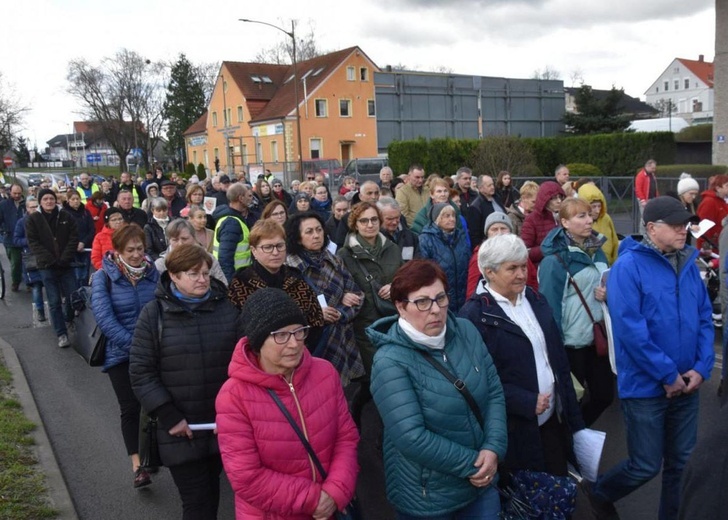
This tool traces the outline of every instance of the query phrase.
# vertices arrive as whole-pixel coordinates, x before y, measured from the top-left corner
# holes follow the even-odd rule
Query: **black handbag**
[[[365,279],[369,284],[372,289],[374,297],[374,305],[377,311],[382,317],[391,316],[398,314],[396,307],[392,301],[381,298],[378,293],[382,286],[368,271],[361,260],[357,258],[356,259],[365,277]]]
[[[275,392],[269,388],[268,392],[287,420],[301,441],[322,478],[325,481],[327,477],[327,473],[323,467],[315,452],[303,433],[296,423],[291,415]],[[360,520],[361,518],[357,499],[354,497],[343,511],[337,511],[335,516],[337,520]]]
[[[22,264],[26,271],[38,271],[38,265],[36,257],[33,253],[26,249],[23,249],[21,255]]]
[[[76,312],[76,316],[74,320],[76,335],[73,345],[74,350],[91,366],[102,366],[105,359],[105,355],[106,337],[101,330],[97,323],[91,307],[91,288],[84,286],[73,292],[71,296],[72,307]],[[110,287],[110,281],[107,276],[107,283]]]

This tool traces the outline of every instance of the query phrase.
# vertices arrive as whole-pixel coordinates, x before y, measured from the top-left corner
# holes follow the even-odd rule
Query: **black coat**
[[[67,212],[74,217],[76,223],[78,235],[78,241],[83,243],[85,248],[91,248],[95,234],[95,226],[93,218],[88,210],[82,204],[76,211],[68,205],[64,204],[63,210]]]
[[[44,211],[39,211],[26,216],[25,224],[26,236],[30,250],[35,255],[39,269],[62,268],[70,267],[75,258],[77,247],[79,242],[77,228],[75,220],[69,213],[56,207],[53,211],[51,219],[47,219]]]
[[[480,194],[471,205],[463,212],[467,225],[471,243],[474,248],[476,244],[481,244],[485,237],[484,232],[484,228],[485,222],[488,216],[495,211],[492,201],[489,201]]]
[[[146,253],[154,260],[158,259],[161,253],[167,250],[167,242],[164,229],[159,225],[152,216],[144,228],[146,240]]]
[[[538,423],[538,417],[535,412],[539,389],[532,344],[520,327],[510,320],[492,296],[486,292],[473,295],[460,310],[459,316],[470,320],[479,331],[492,357],[502,384],[506,400],[508,435],[508,449],[505,461],[506,467],[511,470],[527,469],[545,471],[545,463]],[[555,379],[556,411],[567,426],[572,435],[585,427],[572,383],[569,364],[559,330],[553,317],[553,313],[545,298],[527,286],[525,295],[532,308],[545,337],[549,361]],[[572,452],[568,458],[576,466],[575,458]],[[570,435],[569,442],[574,440]]]
[[[129,211],[120,208],[121,214],[125,222],[129,224],[135,223],[141,228],[143,229],[147,223],[149,218],[148,214],[144,211],[138,208],[132,207]]]
[[[227,378],[227,368],[237,342],[243,335],[238,309],[229,302],[224,285],[215,279],[211,280],[212,293],[209,299],[192,309],[171,293],[169,273],[164,272],[156,290],[156,299],[150,302],[142,309],[135,330],[130,353],[130,378],[133,390],[144,409],[157,416],[159,420],[158,437],[161,457],[165,466],[174,466],[202,459],[211,454],[219,453],[216,436],[210,431],[196,431],[192,440],[182,437],[172,437],[167,432],[184,418],[190,424],[216,422],[215,400],[220,388]],[[158,318],[160,305],[162,312],[162,331],[160,339]]]

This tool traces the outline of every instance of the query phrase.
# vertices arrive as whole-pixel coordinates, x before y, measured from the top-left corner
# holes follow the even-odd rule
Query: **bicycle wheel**
[[[3,299],[5,295],[6,288],[4,274],[4,270],[0,264],[0,299]]]

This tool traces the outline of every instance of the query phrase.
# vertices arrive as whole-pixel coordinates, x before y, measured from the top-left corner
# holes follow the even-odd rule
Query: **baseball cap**
[[[644,209],[643,216],[643,220],[645,224],[652,222],[663,222],[670,225],[678,225],[685,224],[690,221],[699,222],[700,218],[688,212],[680,201],[672,197],[666,196],[662,196],[649,200]]]
[[[223,175],[221,176],[219,181],[220,183],[229,184],[231,181],[230,177],[227,175]]]
[[[161,187],[168,186],[176,186],[175,182],[171,180],[167,179],[161,182]]]

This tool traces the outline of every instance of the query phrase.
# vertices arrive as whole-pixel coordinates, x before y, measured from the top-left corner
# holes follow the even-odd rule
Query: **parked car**
[[[34,186],[40,186],[40,185],[43,181],[43,175],[39,173],[32,173],[28,175],[27,179],[27,183],[29,187]]]
[[[331,174],[335,181],[341,177],[343,171],[343,167],[338,159],[312,159],[312,160],[303,160],[303,178],[305,179],[306,174],[313,173],[317,174],[322,173],[328,182]]]
[[[388,159],[380,157],[374,157],[370,158],[361,158],[353,159],[347,163],[343,173],[344,176],[352,176],[360,183],[371,180],[375,181],[379,179],[379,172],[384,166],[388,166]]]

